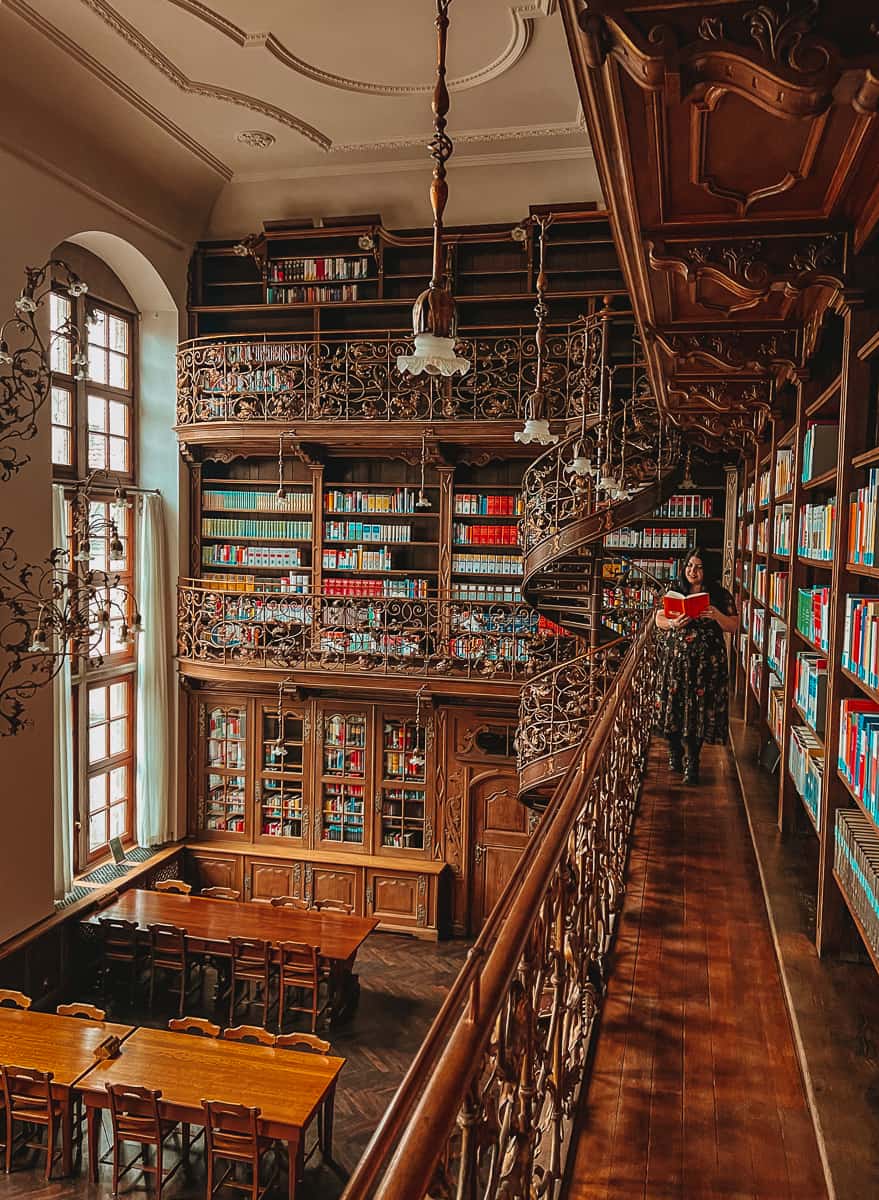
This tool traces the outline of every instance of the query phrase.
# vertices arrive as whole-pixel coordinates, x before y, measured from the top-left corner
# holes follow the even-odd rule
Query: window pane
[[[109,464],[110,470],[121,472],[126,472],[128,469],[128,443],[126,439],[114,437],[109,438]]]
[[[71,311],[71,303],[70,299],[55,292],[50,293],[50,329],[53,333],[60,329],[63,324],[69,319]]]
[[[106,810],[98,814],[91,816],[89,822],[89,850],[92,851],[105,844],[108,840],[107,831],[107,817]]]
[[[89,779],[89,809],[90,813],[94,813],[106,807],[107,799],[107,778],[106,774],[100,774]]]
[[[123,354],[127,354],[128,350],[128,322],[109,314],[109,342],[110,348]]]
[[[89,365],[89,378],[96,383],[107,384],[107,356],[105,351],[100,347],[90,345],[88,353]]]
[[[89,433],[88,438],[88,464],[90,469],[106,469],[107,465],[107,440],[102,434],[96,433]]]
[[[65,429],[52,426],[52,462],[57,465],[66,466],[72,465],[70,433]]]
[[[91,727],[89,730],[89,765],[94,765],[99,762],[107,756],[107,726],[103,724],[99,724]]]
[[[107,428],[107,418],[106,403],[103,397],[91,395],[88,398],[88,426],[89,430],[106,432]]]
[[[121,753],[127,748],[127,722],[124,718],[112,722],[110,726],[110,752],[111,756]]]
[[[110,353],[109,358],[109,382],[111,386],[121,388],[127,388],[128,384],[128,362],[127,358],[121,355]]]
[[[52,333],[50,347],[50,370],[71,375],[71,359],[72,355],[71,342],[65,334],[58,334]]]
[[[128,685],[123,682],[111,684],[110,693],[110,710],[112,718],[117,718],[121,716],[126,715],[128,707],[127,703],[128,691]]]
[[[111,803],[127,799],[127,767],[123,767],[115,768],[110,774],[110,797]]]
[[[128,414],[128,406],[118,401],[110,400],[108,405],[109,409],[109,430],[111,434],[121,437],[127,436]]]
[[[100,346],[107,346],[107,313],[96,307],[92,310],[93,314],[93,319],[88,325],[88,339],[90,343]]]
[[[53,386],[51,390],[51,419],[54,424],[71,426],[71,396],[69,391],[65,388]]]
[[[90,724],[100,723],[106,720],[107,716],[107,689],[103,687],[89,689],[89,720]]]
[[[127,805],[124,803],[110,807],[110,837],[123,837],[127,831],[126,827],[127,809]]]
[[[93,570],[105,569],[106,565],[106,546],[104,539],[92,536],[89,540],[90,557],[89,561],[89,565]],[[101,597],[101,603],[103,603],[103,597]]]

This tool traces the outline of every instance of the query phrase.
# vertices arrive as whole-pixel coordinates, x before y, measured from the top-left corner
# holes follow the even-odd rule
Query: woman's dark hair
[[[703,564],[703,590],[708,593],[712,605],[717,606],[723,595],[724,590],[717,577],[714,568],[713,560],[715,553],[698,545],[690,547],[678,561],[676,581],[673,586],[677,590],[686,591],[688,584],[685,572],[687,564],[694,558],[698,558]]]

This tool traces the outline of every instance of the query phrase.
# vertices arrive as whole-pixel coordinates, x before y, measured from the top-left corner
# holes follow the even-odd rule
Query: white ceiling
[[[4,47],[4,90],[32,99],[79,133],[83,159],[89,146],[145,179],[145,190],[205,231],[236,234],[274,217],[380,210],[389,225],[428,224],[426,142],[433,128],[430,104],[435,68],[434,0],[105,0],[0,0],[0,38]],[[455,0],[451,7],[448,64],[452,95],[449,129],[457,146],[449,168],[452,193],[449,216],[452,221],[516,219],[528,204],[600,199],[556,0]]]

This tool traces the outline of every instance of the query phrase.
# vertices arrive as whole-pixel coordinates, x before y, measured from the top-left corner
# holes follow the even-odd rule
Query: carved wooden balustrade
[[[562,1177],[567,1140],[586,1068],[590,1038],[603,994],[607,951],[622,896],[628,839],[650,736],[654,683],[654,625],[648,620],[609,688],[577,756],[557,788],[535,834],[474,945],[397,1094],[346,1187],[343,1200],[410,1200],[426,1197],[460,1199],[553,1196]]]
[[[389,675],[444,676],[507,680],[523,679],[580,652],[575,638],[552,626],[527,604],[475,601],[341,596],[225,590],[196,579],[181,581],[178,590],[178,655],[189,663],[360,673],[366,671]]]
[[[271,339],[254,335],[231,338],[200,338],[180,343],[177,353],[177,425],[182,427],[229,422],[260,423],[303,421],[517,420],[525,415],[525,397],[535,388],[537,349],[533,332],[524,329],[503,334],[460,338],[456,352],[472,361],[468,374],[448,380],[399,374],[396,365],[397,356],[411,350],[411,336],[381,333],[355,340]],[[587,339],[583,328],[574,326],[549,333],[546,346],[545,380],[547,415],[562,418],[581,412]]]

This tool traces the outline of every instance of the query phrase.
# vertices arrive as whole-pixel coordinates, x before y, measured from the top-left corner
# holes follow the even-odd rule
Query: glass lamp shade
[[[38,627],[35,632],[28,648],[29,653],[48,653],[50,648],[46,639],[46,635],[44,630]]]
[[[592,464],[591,459],[581,454],[577,454],[565,468],[566,473],[583,478],[590,476],[592,473]]]
[[[465,375],[470,370],[470,360],[455,354],[455,339],[451,337],[438,337],[428,333],[417,333],[415,337],[414,353],[410,355],[402,355],[397,357],[397,368],[399,372],[414,375],[424,374],[449,377],[455,374]]]
[[[541,419],[527,418],[523,430],[517,431],[514,435],[514,440],[522,444],[529,444],[535,442],[542,445],[551,445],[558,442],[558,436],[550,431],[548,419]]]

